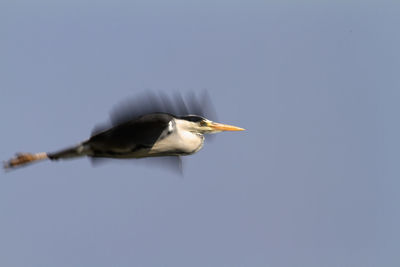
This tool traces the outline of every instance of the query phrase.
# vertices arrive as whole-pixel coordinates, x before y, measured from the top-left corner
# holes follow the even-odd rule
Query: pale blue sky
[[[221,134],[198,153],[184,159],[184,178],[141,164],[125,164],[111,163],[94,169],[87,159],[43,163],[0,175],[0,266],[7,266],[289,266],[399,266],[400,214],[399,126],[400,6],[396,1],[68,1],[5,1],[0,2],[0,113],[2,135],[0,158],[5,160],[18,151],[36,152],[57,150],[86,139],[94,125],[105,120],[114,104],[145,89],[161,90],[165,92],[208,90],[217,109],[219,121],[247,128],[246,132]]]

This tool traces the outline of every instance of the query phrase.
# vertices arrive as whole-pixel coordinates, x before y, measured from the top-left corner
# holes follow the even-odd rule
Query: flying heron
[[[44,152],[38,153],[18,153],[15,157],[4,163],[4,169],[13,168],[44,160],[59,160],[87,156],[95,160],[103,158],[139,158],[172,156],[176,157],[193,154],[202,148],[204,141],[204,134],[218,133],[224,131],[241,131],[245,129],[234,126],[218,123],[205,118],[205,111],[210,104],[208,95],[204,94],[201,102],[194,94],[187,97],[188,106],[178,93],[171,99],[162,94],[158,95],[148,92],[145,96],[139,97],[126,101],[117,107],[111,114],[111,125],[96,128],[89,139],[69,148],[51,153]]]

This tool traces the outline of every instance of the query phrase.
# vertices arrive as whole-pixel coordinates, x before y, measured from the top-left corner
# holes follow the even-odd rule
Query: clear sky
[[[146,89],[160,90],[164,92],[208,90],[216,107],[220,121],[246,128],[246,132],[222,133],[198,153],[184,159],[184,177],[139,163],[111,163],[94,168],[87,159],[42,163],[0,175],[0,266],[7,266],[264,266],[328,266],[400,266],[400,202],[399,135],[400,5],[398,1],[122,1],[34,1],[2,0],[0,4],[0,79],[1,159],[6,160],[16,152],[36,152],[57,150],[86,139],[94,125],[107,120],[109,110],[120,101]]]

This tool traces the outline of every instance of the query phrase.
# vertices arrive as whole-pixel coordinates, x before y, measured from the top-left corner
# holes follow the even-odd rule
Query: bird
[[[235,126],[215,122],[205,117],[205,113],[215,114],[212,110],[211,100],[207,92],[203,92],[201,99],[193,93],[189,93],[185,100],[178,92],[171,97],[163,93],[155,93],[150,90],[141,95],[127,99],[118,105],[111,113],[111,123],[96,126],[90,138],[73,146],[54,152],[26,153],[17,153],[15,157],[4,162],[4,169],[12,169],[28,165],[32,163],[47,160],[53,161],[83,157],[89,157],[94,161],[104,159],[131,159],[165,157],[173,157],[178,159],[182,156],[190,155],[199,151],[203,146],[206,134],[211,134],[226,131],[241,131],[245,129]]]

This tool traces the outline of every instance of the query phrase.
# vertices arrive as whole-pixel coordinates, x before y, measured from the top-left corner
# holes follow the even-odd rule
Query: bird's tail
[[[48,159],[53,160],[64,159],[84,156],[88,154],[88,149],[86,145],[82,144],[77,145],[57,152],[51,153],[42,152],[40,153],[17,153],[15,157],[5,162],[4,163],[4,169],[10,169],[25,166],[32,163],[37,162]]]

